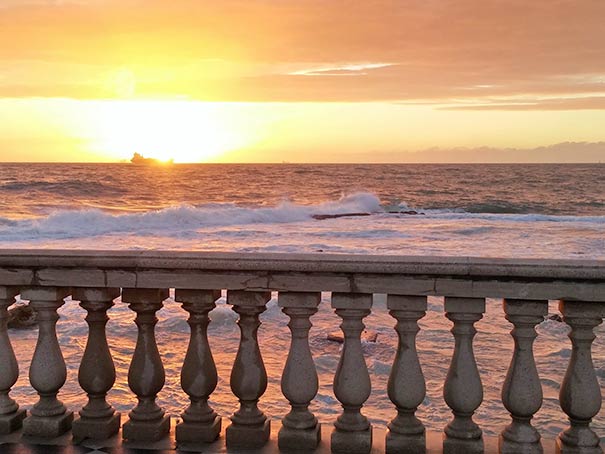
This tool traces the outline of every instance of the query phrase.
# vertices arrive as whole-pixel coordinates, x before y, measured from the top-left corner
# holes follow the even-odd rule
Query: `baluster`
[[[426,296],[387,295],[387,306],[391,314],[397,321],[395,329],[398,335],[398,347],[388,384],[388,395],[397,408],[397,415],[388,425],[388,432],[386,438],[386,453],[417,452],[425,452],[425,429],[423,424],[415,415],[416,409],[424,400],[426,393],[426,385],[416,349],[416,336],[419,330],[418,321],[426,314],[427,304]]]
[[[278,436],[278,444],[281,450],[293,449],[313,451],[321,441],[321,426],[315,416],[308,410],[311,400],[316,396],[318,389],[318,378],[312,355],[309,346],[309,331],[311,327],[310,317],[317,312],[321,297],[321,293],[285,292],[280,292],[278,303],[282,310],[290,319],[289,326],[291,333],[291,344],[281,381],[281,388],[284,395],[291,404],[291,411],[282,419],[282,426]]]
[[[175,301],[182,302],[182,308],[189,313],[190,339],[181,374],[181,384],[184,391],[189,395],[191,403],[182,415],[183,422],[176,425],[176,438],[178,443],[194,443],[201,442],[208,443],[214,441],[219,435],[221,431],[221,419],[208,403],[208,399],[217,386],[218,378],[217,371],[208,341],[207,330],[209,322],[209,312],[216,307],[215,301],[221,297],[221,290],[185,290],[177,289],[175,293]]]
[[[52,287],[34,287],[22,289],[21,294],[22,298],[30,301],[30,305],[36,312],[39,328],[37,341],[29,372],[30,383],[39,395],[39,400],[32,408],[29,416],[23,421],[24,435],[49,438],[57,437],[70,429],[73,421],[73,412],[67,410],[63,403],[57,399],[57,394],[66,381],[67,370],[56,334],[56,324],[59,317],[56,310],[64,304],[64,298],[70,294],[69,289]]]
[[[130,389],[137,395],[138,403],[129,414],[129,421],[123,425],[123,438],[129,440],[158,441],[170,432],[170,417],[166,416],[164,410],[157,405],[156,400],[157,395],[163,387],[165,382],[165,372],[155,338],[155,326],[158,320],[155,313],[163,307],[163,301],[168,297],[169,293],[167,289],[128,289],[124,288],[122,294],[122,301],[130,304],[129,308],[136,312],[135,322],[138,329],[138,335],[135,349],[128,373],[128,382]]]
[[[595,337],[594,328],[601,324],[605,311],[605,303],[596,303],[568,301],[561,301],[559,307],[565,322],[572,328],[569,334],[572,344],[572,353],[559,395],[560,405],[569,418],[570,426],[559,435],[557,442],[561,452],[601,453],[599,446],[599,437],[590,427],[591,420],[598,412],[601,407],[601,392],[591,357],[591,347]]]
[[[363,354],[361,342],[361,334],[364,329],[363,318],[370,314],[372,303],[372,294],[332,293],[332,306],[338,316],[342,318],[341,328],[344,334],[344,342],[333,385],[335,395],[343,407],[343,413],[337,418],[331,440],[332,452],[353,453],[365,454],[370,452],[372,447],[372,427],[368,420],[360,411],[363,405],[370,395],[371,389],[371,382]]]
[[[7,321],[8,315],[7,310],[15,301],[15,296],[19,293],[18,289],[7,287],[0,287],[0,435],[5,435],[21,428],[22,422],[26,415],[25,409],[20,409],[18,404],[8,395],[12,387],[17,381],[19,373],[19,367],[8,335],[7,326]]]
[[[502,402],[511,415],[512,421],[503,431],[501,435],[501,450],[509,452],[520,452],[539,451],[540,434],[531,424],[531,420],[542,404],[542,389],[533,354],[533,344],[537,334],[534,327],[544,320],[544,316],[548,314],[548,301],[541,301],[505,299],[503,305],[507,320],[515,326],[511,332],[515,345],[513,355],[502,390]],[[505,447],[511,442],[512,446]]]
[[[446,317],[453,322],[452,332],[455,340],[454,352],[444,386],[444,398],[447,404],[451,408],[454,418],[445,428],[445,433],[449,438],[466,440],[481,439],[482,431],[473,420],[472,416],[483,400],[483,394],[482,385],[473,350],[473,339],[476,333],[474,323],[480,320],[485,310],[485,299],[479,298],[445,297],[445,304]]]
[[[267,375],[258,344],[257,333],[261,323],[258,316],[266,310],[266,305],[271,297],[270,292],[236,291],[229,291],[227,295],[227,301],[239,315],[238,323],[241,333],[240,343],[230,378],[231,389],[238,398],[240,403],[240,407],[231,418],[232,423],[226,428],[226,442],[228,447],[260,448],[268,441],[270,434],[270,421],[258,407],[258,401],[267,389]]]
[[[108,321],[107,310],[114,305],[113,300],[120,295],[120,290],[116,288],[78,288],[73,291],[72,298],[80,302],[80,306],[87,311],[86,321],[89,328],[87,343],[80,366],[78,376],[79,383],[88,396],[88,403],[79,411],[79,418],[73,422],[72,432],[75,439],[107,439],[119,432],[121,416],[106,400],[107,392],[113,387],[116,377],[115,368],[107,341],[105,328]]]

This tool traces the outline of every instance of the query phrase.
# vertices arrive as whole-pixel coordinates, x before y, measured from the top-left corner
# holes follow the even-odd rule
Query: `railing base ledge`
[[[69,411],[63,414],[51,417],[39,417],[31,414],[23,420],[23,436],[35,439],[45,437],[57,437],[69,431],[70,431],[74,416],[73,412]]]
[[[175,424],[180,422],[180,418],[172,418],[172,429],[169,435],[156,442],[134,441],[123,442],[121,432],[106,440],[98,440],[88,439],[81,441],[80,445],[89,449],[104,452],[104,448],[109,448],[113,454],[124,454],[128,452],[125,448],[122,453],[121,447],[140,450],[160,451],[164,454],[173,452],[177,454],[177,444],[175,438]],[[65,454],[73,452],[71,447],[74,443],[72,433],[68,432],[56,439],[24,438],[22,429],[9,435],[0,435],[0,452],[10,452],[29,452],[29,450],[20,448],[33,445],[42,446],[65,446]],[[452,454],[444,444],[443,433],[426,431],[426,454]],[[216,454],[228,452],[237,453],[238,449],[225,448],[225,429],[223,429],[219,438],[211,444],[197,444],[199,453]],[[323,424],[321,431],[321,441],[315,451],[303,451],[318,454],[331,454],[330,439],[333,428],[332,424]],[[386,430],[378,428],[373,428],[373,442],[371,454],[384,454]],[[260,454],[279,454],[277,430],[275,431],[265,446],[257,450],[245,450],[249,454],[256,452]],[[498,437],[483,436],[484,454],[495,454],[499,453]],[[541,444],[544,454],[559,454],[555,439],[542,439]],[[183,451],[196,452],[196,444],[182,444]],[[274,425],[279,425],[279,421],[272,421]],[[408,453],[415,454],[420,451],[415,450]],[[56,450],[57,454],[62,454],[60,450]]]
[[[72,424],[72,432],[74,440],[92,439],[107,439],[112,437],[120,431],[121,415],[117,412],[108,418],[98,419],[77,417]]]
[[[7,415],[0,415],[0,436],[3,435],[9,434],[18,429],[22,427],[23,421],[27,415],[25,409],[19,409],[15,412]]]
[[[176,425],[176,439],[179,446],[191,444],[208,443],[212,443],[220,436],[222,428],[222,418],[217,416],[211,423],[198,424],[194,423],[190,423],[183,421]]]

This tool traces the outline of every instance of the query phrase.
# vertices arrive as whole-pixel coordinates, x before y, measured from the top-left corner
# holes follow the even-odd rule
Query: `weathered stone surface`
[[[246,307],[265,307],[267,303],[271,298],[271,292],[243,291],[232,290],[227,293],[227,303],[235,307],[239,306]]]
[[[72,432],[75,440],[90,439],[98,439],[102,440],[110,438],[119,432],[121,424],[121,414],[116,412],[110,416],[105,418],[99,418],[95,419],[89,418],[85,419],[78,417],[72,422]]]
[[[343,454],[369,454],[372,450],[373,434],[371,424],[366,430],[356,431],[343,431],[336,429],[332,432],[331,439],[331,449],[332,453]]]
[[[42,250],[24,249],[20,250],[5,250],[0,256],[0,267],[24,268],[31,267],[40,268],[55,266],[66,268],[75,267],[86,267],[136,269],[168,269],[189,270],[196,269],[219,270],[259,270],[282,271],[349,272],[409,274],[423,275],[440,274],[454,276],[504,276],[510,278],[522,276],[533,278],[558,279],[603,279],[603,262],[598,260],[505,259],[466,257],[431,257],[330,254],[250,253],[155,251],[114,251]]]
[[[373,301],[372,294],[358,293],[350,293],[332,292],[331,306],[335,309],[351,309],[368,310],[372,307]]]
[[[151,304],[160,305],[169,296],[169,292],[168,288],[122,288],[122,301],[129,304]]]
[[[78,378],[81,387],[87,393],[88,401],[84,407],[80,410],[79,419],[75,420],[71,430],[75,439],[95,438],[108,438],[116,434],[120,427],[120,416],[106,400],[106,396],[113,386],[116,378],[114,363],[106,339],[105,327],[108,320],[107,311],[114,305],[113,300],[120,295],[120,290],[116,288],[78,288],[73,291],[72,296],[75,300],[80,300],[80,306],[87,311],[86,320],[89,330],[86,346],[79,369]]]
[[[74,417],[73,412],[66,412],[56,416],[42,416],[31,415],[26,418],[23,423],[23,435],[26,437],[55,438],[70,430]]]
[[[279,293],[278,306],[282,308],[287,308],[291,307],[296,308],[317,308],[321,301],[321,294],[318,292],[293,292],[283,291]]]
[[[122,434],[124,439],[128,441],[143,441],[154,442],[163,438],[169,434],[170,430],[170,417],[166,415],[156,420],[148,421],[136,421],[130,420],[125,423],[122,428]]]
[[[419,360],[416,347],[416,336],[419,330],[418,321],[425,315],[427,306],[427,297],[388,295],[387,306],[390,310],[389,314],[397,320],[395,329],[398,335],[398,344],[397,351],[388,381],[388,394],[397,409],[397,414],[388,425],[389,431],[387,435],[387,452],[392,453],[396,452],[407,443],[418,452],[418,444],[424,441],[425,428],[421,421],[415,416],[416,409],[424,400],[426,393],[426,389],[424,377]]]
[[[10,391],[12,387],[17,382],[19,374],[19,368],[8,333],[7,326],[7,321],[8,317],[7,308],[14,303],[17,290],[13,288],[0,287],[0,435],[5,434],[9,434],[21,427],[23,419],[26,415],[25,410],[20,408],[16,401],[9,396]]]
[[[394,310],[398,311],[415,312],[425,312],[427,309],[427,296],[414,296],[406,295],[388,294],[387,297],[387,308],[392,311]]]
[[[26,285],[31,285],[34,281],[34,271],[30,269],[15,269],[10,265],[5,268],[0,265],[0,284],[5,285],[15,286]]]
[[[176,438],[179,446],[189,443],[210,443],[217,439],[221,432],[222,424],[222,420],[219,416],[215,416],[209,423],[202,424],[182,422],[176,426]]]
[[[443,257],[369,256],[317,254],[271,254],[129,251],[43,251],[17,250],[0,253],[0,285],[33,285],[119,287],[131,288],[172,287],[199,289],[215,288],[247,290],[329,291],[359,293],[381,293],[450,296],[483,298],[487,297],[523,299],[560,299],[586,301],[599,301],[605,291],[604,271],[605,264],[601,261]]]
[[[424,431],[421,435],[404,435],[389,431],[386,436],[386,454],[426,454],[426,439]]]
[[[169,295],[168,289],[160,288],[152,289],[122,289],[122,301],[129,304],[129,308],[136,312],[135,322],[138,330],[137,342],[128,375],[128,383],[131,390],[137,395],[138,404],[129,412],[129,421],[123,425],[123,438],[130,440],[139,440],[156,441],[168,434],[170,427],[170,419],[156,402],[157,395],[163,387],[165,382],[165,370],[158,349],[155,337],[155,326],[157,322],[156,312],[163,307],[163,302]]]
[[[282,427],[278,434],[278,445],[281,451],[297,451],[310,452],[316,449],[321,440],[321,424],[317,423],[315,426],[309,429],[291,429],[287,427]]]
[[[505,299],[503,303],[506,319],[514,325],[511,335],[513,336],[515,344],[513,355],[502,390],[502,402],[511,415],[512,421],[502,432],[502,436],[505,440],[520,445],[526,445],[528,450],[534,449],[540,438],[540,434],[531,424],[531,420],[542,404],[542,389],[533,354],[533,343],[537,335],[534,327],[542,322],[548,311],[548,301],[518,300]]]
[[[220,437],[210,444],[191,443],[184,445],[177,450],[173,430],[169,436],[157,442],[130,441],[124,442],[121,434],[105,440],[98,440],[88,439],[81,442],[82,448],[90,450],[96,450],[118,454],[127,454],[135,451],[142,453],[151,450],[155,450],[167,453],[197,452],[207,454],[224,454],[228,452],[243,452],[236,449],[226,450],[224,429]],[[5,437],[0,437],[0,450],[4,443],[8,443],[9,449],[23,450],[29,453],[32,449],[43,454],[45,447],[50,446],[53,451],[55,446],[71,451],[69,445],[73,442],[68,434],[52,440],[27,438],[28,444],[19,444],[21,440],[20,433]],[[441,453],[443,449],[442,433],[432,432],[426,432],[426,454],[436,454]],[[322,428],[322,440],[313,454],[327,454],[331,452],[330,442],[331,426],[325,424]],[[385,454],[385,431],[374,427],[372,454]],[[278,437],[276,432],[262,449],[254,451],[244,451],[249,453],[254,452],[261,454],[276,454],[283,452],[278,447]],[[498,454],[498,438],[483,437],[484,454]],[[542,443],[545,454],[556,454],[555,440],[543,439]],[[300,450],[301,453],[309,451]],[[405,450],[401,453],[408,454]],[[519,451],[514,454],[521,454]]]
[[[21,290],[21,296],[25,299],[30,300],[30,304],[36,312],[39,324],[38,339],[30,367],[29,376],[31,384],[38,393],[39,399],[30,411],[30,415],[23,422],[24,434],[29,436],[51,438],[57,437],[71,428],[71,424],[73,420],[73,412],[67,410],[63,403],[57,399],[57,394],[66,381],[67,372],[66,367],[56,333],[56,324],[59,317],[56,310],[64,304],[64,299],[69,293],[69,289],[53,287],[29,287]]]
[[[585,447],[572,446],[566,443],[559,437],[556,441],[556,454],[601,454],[604,452],[602,446],[591,446],[593,447],[583,446]]]
[[[452,438],[446,435],[443,437],[443,454],[479,454],[496,453],[496,450],[486,450],[483,438],[475,439],[460,439]]]
[[[295,293],[289,292],[284,294],[280,293],[278,302],[284,312],[290,319],[288,326],[291,332],[291,341],[287,359],[282,376],[281,383],[282,392],[291,405],[291,410],[282,420],[282,428],[279,434],[279,446],[283,449],[299,449],[313,450],[320,441],[320,426],[316,417],[307,409],[318,392],[318,378],[312,355],[309,346],[309,331],[312,325],[310,317],[316,313],[321,299],[320,293]]]
[[[259,425],[237,425],[231,424],[226,429],[226,444],[228,448],[253,449],[257,449],[262,447],[266,444],[270,437],[271,429],[271,421],[267,419]]]
[[[600,411],[602,399],[601,391],[592,360],[591,351],[592,344],[596,336],[593,329],[602,323],[605,309],[605,303],[598,304],[573,301],[561,301],[559,306],[564,320],[571,328],[569,335],[572,345],[572,354],[560,389],[559,400],[563,411],[569,416],[570,426],[560,434],[558,440],[558,445],[562,452],[598,452],[599,442],[599,437],[590,427],[591,420]]]
[[[216,306],[215,301],[221,297],[221,290],[185,290],[177,289],[175,293],[175,300],[182,303],[183,309],[189,313],[188,323],[190,327],[190,339],[181,374],[181,384],[184,391],[189,395],[191,403],[182,415],[183,422],[176,426],[176,434],[178,444],[198,442],[208,443],[214,440],[219,434],[221,430],[221,419],[209,405],[208,400],[217,385],[218,380],[217,371],[208,341],[207,328],[210,321],[208,314]]]
[[[605,292],[605,261],[502,260],[498,259],[385,257],[282,254],[227,254],[140,252],[41,251],[3,251],[0,255],[0,294],[5,285],[37,287],[24,289],[25,295],[36,297],[35,291],[49,292],[44,286],[69,287],[96,284],[99,288],[111,285],[146,291],[147,287],[180,287],[189,289],[222,288],[241,291],[250,290],[265,294],[272,289],[304,292],[335,291],[336,308],[344,312],[365,310],[366,303],[349,298],[338,302],[343,294],[370,294],[374,292],[390,292],[394,297],[412,293],[418,299],[423,295],[447,296],[446,311],[450,314],[460,314],[459,323],[471,322],[483,309],[468,307],[464,300],[482,299],[489,296],[510,299],[562,299],[566,301],[566,317],[574,332],[574,348],[578,357],[570,361],[570,378],[561,386],[566,393],[561,402],[572,421],[570,429],[561,437],[563,448],[593,449],[594,441],[588,425],[595,401],[592,364],[585,360],[590,354],[590,329],[605,313],[602,299]],[[237,303],[242,309],[261,308],[262,301]],[[538,317],[537,313],[515,313],[516,308],[511,306],[510,317]],[[527,417],[525,410],[511,409],[513,416]],[[510,392],[513,402],[509,406],[519,405],[518,393]],[[523,310],[531,312],[533,302],[527,302]],[[519,358],[520,370],[530,363]],[[405,305],[398,310],[413,310]],[[60,297],[60,290],[52,298]],[[392,303],[389,310],[397,309]],[[471,384],[467,388],[477,388]]]
[[[27,415],[26,410],[22,408],[18,408],[17,410],[12,412],[8,414],[0,415],[0,435],[4,435],[12,433],[22,427],[22,423]]]
[[[483,400],[483,389],[473,350],[473,339],[476,333],[474,323],[481,319],[485,308],[485,299],[446,297],[445,302],[446,317],[452,321],[454,325],[451,331],[454,335],[455,343],[453,355],[444,386],[444,398],[447,404],[452,410],[454,417],[452,421],[445,427],[444,431],[448,438],[462,440],[481,439],[482,431],[473,420],[472,416]]]
[[[76,285],[86,287],[102,287],[104,284],[104,272],[101,270],[91,269],[71,269],[69,272],[69,278],[70,282],[67,286]],[[66,285],[61,283],[65,280],[65,271],[60,269],[45,268],[36,270],[36,283],[45,286],[64,286]]]
[[[444,309],[448,313],[484,314],[485,310],[485,299],[481,298],[452,297],[451,297],[448,294],[445,299]]]
[[[370,394],[371,390],[371,382],[363,354],[361,342],[361,334],[364,328],[363,319],[369,314],[373,299],[371,294],[354,294],[332,293],[332,306],[337,314],[342,320],[341,327],[345,339],[341,353],[341,357],[335,374],[333,388],[336,397],[343,407],[343,411],[334,424],[335,428],[331,438],[332,452],[343,452],[366,454],[371,451],[372,439],[372,429],[368,419],[360,411]]]
[[[233,310],[239,314],[240,342],[230,377],[230,385],[233,392],[239,399],[240,407],[231,417],[231,424],[226,428],[227,446],[256,448],[261,446],[269,439],[270,431],[270,421],[258,406],[259,399],[267,389],[267,374],[259,347],[257,334],[261,323],[258,316],[266,310],[266,304],[271,298],[270,292],[234,291],[227,291],[227,303],[233,305]]]
[[[542,443],[538,442],[532,443],[518,443],[505,438],[500,434],[498,441],[499,454],[544,454],[544,449]]]

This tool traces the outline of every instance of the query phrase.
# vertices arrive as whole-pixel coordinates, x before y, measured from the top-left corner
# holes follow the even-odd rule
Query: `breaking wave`
[[[350,213],[378,213],[383,211],[378,196],[368,193],[356,193],[342,197],[338,200],[312,205],[301,205],[286,201],[272,207],[247,207],[229,203],[220,203],[197,206],[183,204],[146,212],[114,214],[97,209],[55,211],[46,217],[17,220],[0,219],[0,240],[32,238],[77,238],[119,233],[132,233],[140,236],[190,231],[207,227],[258,224],[290,223],[311,220],[313,215],[338,215]]]
[[[258,205],[254,206],[244,206],[232,203],[216,203],[200,205],[182,204],[150,211],[114,213],[110,208],[104,209],[57,210],[43,217],[19,219],[0,218],[0,242],[4,242],[54,239],[58,240],[92,238],[107,235],[133,235],[139,237],[161,236],[185,239],[193,237],[205,229],[220,228],[215,233],[237,226],[265,226],[279,224],[317,222],[330,222],[330,218],[351,215],[366,214],[363,229],[347,233],[334,224],[332,229],[321,231],[320,235],[361,238],[375,237],[390,238],[402,238],[406,236],[404,224],[395,232],[387,231],[376,224],[377,217],[399,219],[404,223],[409,217],[454,221],[459,220],[497,222],[503,225],[511,223],[560,223],[564,225],[579,224],[605,225],[605,216],[569,216],[537,214],[485,213],[471,213],[457,209],[431,209],[411,208],[406,203],[400,202],[382,205],[379,196],[365,191],[343,196],[337,200],[307,205],[285,201],[273,206]],[[477,226],[464,227],[454,232],[459,235],[478,235],[491,231],[493,227]],[[313,229],[308,227],[316,224],[305,224],[304,232],[311,238],[314,234]],[[244,233],[247,238],[255,232],[249,228]],[[225,232],[225,237],[237,232]],[[360,225],[361,219],[355,221]]]

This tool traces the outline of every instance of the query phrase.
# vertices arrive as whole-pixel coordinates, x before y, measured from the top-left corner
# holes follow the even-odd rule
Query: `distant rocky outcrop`
[[[8,310],[8,317],[7,324],[9,329],[28,329],[36,327],[38,323],[35,311],[31,308],[29,304],[20,303]]]

